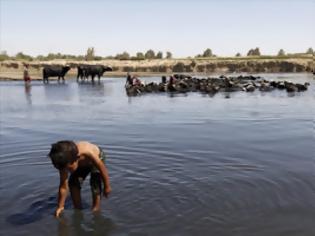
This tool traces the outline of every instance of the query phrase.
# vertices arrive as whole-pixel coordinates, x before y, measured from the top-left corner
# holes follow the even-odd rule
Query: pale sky
[[[144,52],[149,49],[165,51],[171,51],[175,57],[181,57],[194,56],[201,53],[207,48],[211,48],[214,54],[221,56],[232,56],[239,52],[245,55],[250,48],[259,47],[262,54],[276,54],[282,47],[287,53],[304,52],[310,47],[315,48],[315,32],[314,28],[315,16],[315,0],[154,0],[116,0],[112,1],[82,0],[0,0],[0,51],[7,51],[8,55],[13,55],[20,51],[35,56],[40,54],[45,55],[50,52],[79,55],[85,53],[88,47],[94,47],[97,55],[105,56],[114,55],[126,51],[133,55],[139,51]]]

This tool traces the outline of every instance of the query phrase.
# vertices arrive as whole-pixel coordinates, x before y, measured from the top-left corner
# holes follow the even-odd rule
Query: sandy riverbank
[[[301,57],[296,57],[292,58],[288,57],[252,57],[218,58],[177,59],[165,59],[143,60],[113,60],[91,61],[51,60],[53,61],[36,61],[26,62],[30,65],[29,69],[30,75],[33,80],[42,80],[42,68],[46,65],[70,65],[71,69],[65,78],[75,77],[77,73],[77,66],[81,64],[100,64],[113,67],[113,72],[105,72],[104,76],[115,77],[125,76],[127,72],[134,73],[141,77],[144,76],[158,76],[176,73],[188,73],[194,75],[203,75],[235,73],[279,73],[283,72],[287,73],[308,72],[312,72],[314,65],[314,61],[312,56],[305,56]],[[23,61],[2,61],[0,64],[0,80],[21,80],[23,76]]]

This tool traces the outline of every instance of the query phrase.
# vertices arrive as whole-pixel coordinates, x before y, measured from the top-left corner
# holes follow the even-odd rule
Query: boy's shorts
[[[78,167],[76,171],[75,171],[70,175],[68,183],[70,188],[72,187],[76,187],[80,189],[81,189],[82,184],[85,179],[90,172],[91,174],[90,179],[90,183],[92,194],[93,196],[100,195],[102,190],[102,178],[100,172],[94,165],[90,167]],[[99,157],[103,162],[104,164],[106,159],[106,155],[103,150],[99,147],[100,152]]]

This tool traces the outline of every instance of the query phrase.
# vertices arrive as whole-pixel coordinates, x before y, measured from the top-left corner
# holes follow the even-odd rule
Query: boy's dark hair
[[[56,143],[52,144],[51,150],[50,151],[48,155],[51,159],[52,163],[55,167],[56,168],[60,170],[65,168],[67,165],[72,163],[78,159],[78,149],[76,145],[73,141],[69,141],[65,140],[66,141],[60,141]]]

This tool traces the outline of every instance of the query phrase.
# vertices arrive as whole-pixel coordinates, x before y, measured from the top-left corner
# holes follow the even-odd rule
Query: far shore
[[[19,81],[23,80],[23,73],[19,71],[15,71],[15,72],[6,73],[4,72],[0,72],[0,81]],[[131,73],[139,77],[157,77],[166,76],[170,76],[174,73],[162,73],[144,72],[141,72],[137,73]],[[107,72],[101,77],[110,78],[117,78],[126,77],[127,73],[128,72]],[[31,73],[31,80],[34,81],[42,81],[41,73],[33,73],[35,72]],[[69,72],[65,77],[65,80],[76,78],[77,74],[73,72]],[[56,80],[59,78],[55,77],[50,77],[49,80]],[[199,76],[204,76],[204,74],[199,74],[201,75],[196,75]]]
[[[164,75],[169,75],[177,73],[183,73],[192,75],[205,77],[213,75],[237,73],[237,74],[278,73],[306,73],[314,71],[314,61],[312,56],[305,55],[301,57],[274,57],[270,56],[252,57],[215,58],[196,58],[174,59],[131,60],[116,60],[88,61],[61,60],[43,61],[4,61],[0,62],[0,80],[23,80],[23,64],[26,63],[29,65],[29,72],[32,80],[42,80],[42,67],[49,65],[70,65],[71,69],[67,74],[65,79],[74,78],[77,74],[77,66],[84,64],[99,64],[113,67],[113,71],[104,73],[104,77],[125,77],[128,72],[140,77],[158,77]],[[55,76],[49,79],[57,79]]]

